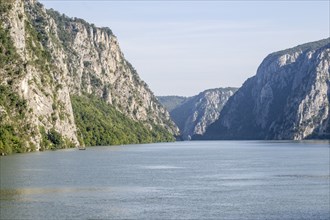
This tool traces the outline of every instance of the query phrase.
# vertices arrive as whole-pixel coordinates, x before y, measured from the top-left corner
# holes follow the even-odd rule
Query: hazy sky
[[[110,27],[118,38],[120,46],[125,56],[137,70],[140,76],[149,86],[156,95],[180,95],[189,96],[197,94],[205,89],[221,87],[240,87],[247,78],[255,75],[257,68],[261,62],[269,53],[288,48],[304,43],[329,37],[329,13],[330,1],[188,1],[70,1],[61,1],[41,0],[46,8],[53,8],[71,17],[78,17],[96,25]]]

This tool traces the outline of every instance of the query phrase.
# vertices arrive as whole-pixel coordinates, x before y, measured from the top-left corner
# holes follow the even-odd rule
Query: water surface
[[[100,147],[88,148],[85,152],[73,149],[67,150],[19,154],[0,158],[0,219],[329,219],[330,192],[329,161],[329,142],[246,141],[198,141],[157,144]]]

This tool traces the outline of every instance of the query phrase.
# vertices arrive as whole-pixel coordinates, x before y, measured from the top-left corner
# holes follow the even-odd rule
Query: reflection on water
[[[3,199],[7,197],[21,196],[24,195],[43,194],[47,194],[64,193],[70,193],[88,191],[97,191],[101,189],[93,188],[48,188],[22,188],[20,189],[1,189],[0,192],[1,199]]]
[[[15,155],[0,158],[0,219],[329,219],[330,188],[329,163],[329,142],[313,142],[213,141],[211,142],[181,142],[177,143],[88,148],[86,151],[71,150]]]
[[[95,192],[104,192],[102,193],[109,192],[147,192],[156,191],[156,188],[152,187],[115,187],[83,188],[75,188],[64,187],[60,188],[31,188],[9,189],[0,189],[0,194],[1,200],[12,199],[18,199],[23,196],[27,195],[48,194],[63,194],[74,193]]]
[[[304,178],[319,179],[330,179],[330,175],[304,175],[288,174],[286,175],[275,175],[276,177],[287,178]]]
[[[142,168],[147,169],[183,169],[183,167],[170,166],[166,165],[155,165],[151,166],[142,166]]]

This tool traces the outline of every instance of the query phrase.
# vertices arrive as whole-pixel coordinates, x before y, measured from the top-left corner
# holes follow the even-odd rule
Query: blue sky
[[[41,1],[47,8],[53,8],[71,17],[79,17],[98,26],[108,26],[118,38],[120,46],[127,60],[131,62],[142,78],[156,95],[178,95],[189,96],[197,94],[205,89],[221,87],[240,87],[247,78],[255,75],[258,66],[269,53],[288,48],[304,43],[329,37],[329,1],[104,1],[58,1],[45,0]]]

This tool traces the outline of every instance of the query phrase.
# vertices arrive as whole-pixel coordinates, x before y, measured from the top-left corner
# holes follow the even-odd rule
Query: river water
[[[330,219],[330,209],[329,142],[251,141],[195,141],[156,144],[98,147],[88,148],[84,151],[74,149],[11,155],[12,156],[0,157],[0,219]]]

